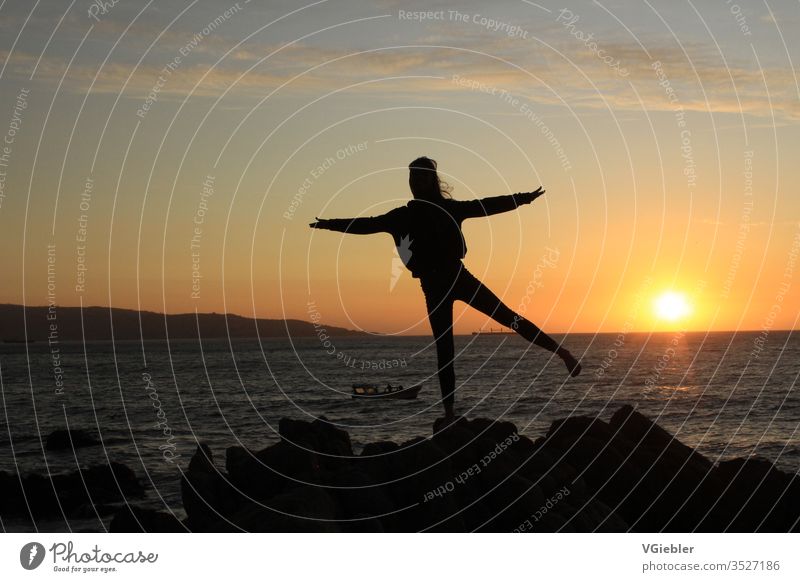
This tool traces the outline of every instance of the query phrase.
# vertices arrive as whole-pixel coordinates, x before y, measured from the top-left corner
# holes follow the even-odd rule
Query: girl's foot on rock
[[[446,411],[445,416],[437,419],[434,423],[434,433],[436,433],[458,423],[463,420],[463,416],[455,415],[453,411]]]

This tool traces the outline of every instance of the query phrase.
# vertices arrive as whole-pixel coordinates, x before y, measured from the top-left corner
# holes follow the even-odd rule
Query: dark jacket
[[[404,206],[396,208],[383,215],[348,219],[333,219],[325,221],[325,228],[353,234],[369,234],[386,232],[392,235],[399,255],[414,277],[420,278],[432,274],[456,270],[468,250],[461,229],[462,222],[467,218],[484,217],[516,209],[520,205],[532,201],[528,194],[512,194],[467,201],[447,199],[434,203],[421,200],[412,200]]]

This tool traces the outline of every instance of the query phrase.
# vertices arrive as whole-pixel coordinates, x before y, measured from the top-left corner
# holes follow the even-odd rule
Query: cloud
[[[422,76],[439,78],[409,78],[388,87],[383,83],[367,83],[354,90],[379,98],[382,91],[401,92],[404,96],[429,103],[452,99],[453,94],[470,92],[450,81],[454,73],[510,92],[534,103],[564,105],[579,109],[609,109],[621,111],[670,111],[678,104],[686,110],[751,115],[786,121],[800,119],[800,103],[792,69],[772,67],[761,70],[741,61],[725,63],[713,47],[700,43],[684,43],[683,48],[665,43],[644,49],[636,42],[599,42],[607,57],[620,64],[618,69],[610,67],[582,42],[560,30],[551,31],[552,38],[509,39],[478,27],[468,27],[458,39],[448,38],[447,34],[426,34],[415,42],[439,46],[362,50],[337,47],[307,43],[281,44],[249,42],[233,49],[237,41],[219,36],[204,37],[169,75],[159,95],[181,99],[190,91],[199,96],[215,97],[229,89],[234,96],[260,96],[291,80],[284,93],[322,93],[353,83],[394,76]],[[126,94],[144,98],[164,73],[164,68],[192,38],[184,33],[166,33],[146,62],[136,68],[131,57],[110,59],[92,89],[95,93],[118,93],[127,81]],[[65,82],[67,90],[86,91],[102,60],[75,62]],[[19,51],[0,53],[0,58],[9,59],[6,75],[29,76],[38,55]],[[37,80],[55,83],[60,79],[67,62],[61,55],[45,54],[36,72]],[[657,60],[678,100],[673,103],[651,65]],[[106,34],[119,31],[120,24],[100,22]],[[229,54],[212,70],[212,64],[230,50]],[[460,45],[448,49],[448,42]],[[140,45],[143,39],[130,41]]]

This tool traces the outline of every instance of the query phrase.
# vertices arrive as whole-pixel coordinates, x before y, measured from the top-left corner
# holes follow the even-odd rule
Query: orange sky
[[[751,33],[746,38],[724,5],[700,8],[710,30],[700,29],[682,8],[627,8],[613,17],[592,3],[575,4],[581,18],[569,25],[555,5],[499,7],[490,16],[525,31],[512,37],[473,21],[406,22],[393,1],[368,9],[319,10],[288,19],[281,28],[263,28],[278,16],[277,9],[250,5],[207,29],[229,5],[210,2],[170,25],[175,14],[137,14],[121,4],[94,26],[69,18],[47,43],[60,16],[54,5],[27,23],[13,52],[5,40],[0,128],[7,136],[0,209],[0,244],[4,250],[0,302],[40,305],[48,302],[48,245],[54,245],[51,290],[60,305],[108,305],[170,312],[225,311],[262,317],[308,319],[311,301],[327,324],[387,333],[428,333],[419,282],[402,270],[388,235],[356,236],[308,229],[312,219],[380,214],[409,200],[406,165],[419,154],[434,157],[457,199],[465,199],[546,188],[546,196],[516,212],[465,223],[468,268],[513,307],[548,331],[795,328],[800,306],[797,259],[800,236],[798,145],[798,42],[788,32],[799,18],[796,5],[774,2],[773,13],[747,12]],[[668,289],[684,294],[692,313],[676,323],[654,317],[653,301]],[[467,333],[490,323],[473,310],[457,308],[456,332]],[[5,26],[23,25],[27,14],[17,7]],[[487,15],[487,6],[464,4],[459,11]],[[593,34],[593,48],[578,33]],[[133,27],[114,44],[130,21]]]

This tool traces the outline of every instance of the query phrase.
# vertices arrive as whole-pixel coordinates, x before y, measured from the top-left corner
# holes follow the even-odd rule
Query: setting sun
[[[676,321],[685,317],[691,313],[691,307],[686,298],[685,294],[673,291],[666,291],[659,295],[654,302],[654,307],[655,315],[660,319],[670,321]]]

